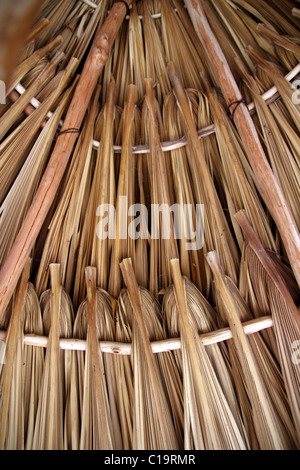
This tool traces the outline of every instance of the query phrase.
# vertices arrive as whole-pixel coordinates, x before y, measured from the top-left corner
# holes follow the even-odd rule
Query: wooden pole
[[[0,322],[13,293],[25,263],[40,231],[54,199],[63,176],[77,137],[77,133],[68,131],[80,128],[89,103],[114,41],[127,11],[125,3],[116,1],[112,7],[108,16],[96,35],[83,69],[67,113],[61,132],[66,132],[59,136],[48,164],[30,208],[13,245],[0,271]],[[129,6],[132,0],[126,0]]]
[[[300,258],[299,254],[300,246],[300,238],[298,229],[282,190],[270,166],[264,151],[247,106],[242,100],[243,98],[234,78],[223,52],[208,22],[200,0],[184,0],[195,29],[207,54],[216,78],[221,89],[227,104],[232,112],[234,108],[231,104],[236,102],[240,104],[235,108],[234,119],[236,126],[242,140],[252,167],[260,187],[261,193],[277,226],[287,253],[288,258],[299,286],[300,286]]]

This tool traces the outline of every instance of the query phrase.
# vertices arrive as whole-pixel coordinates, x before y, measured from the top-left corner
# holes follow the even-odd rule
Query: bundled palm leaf
[[[212,238],[212,246],[216,247],[222,258],[227,271],[233,279],[237,279],[238,259],[238,255],[237,248],[221,205],[219,197],[201,147],[199,141],[195,124],[190,110],[189,103],[176,68],[174,64],[170,63],[168,69],[180,110],[182,114],[183,124],[187,138],[188,144],[188,152],[189,164],[196,204],[203,204],[206,212],[204,223],[204,233],[209,232]],[[210,250],[211,245],[207,245],[207,250]]]
[[[7,331],[5,353],[1,361],[1,391],[1,449],[22,450],[31,448],[38,401],[41,388],[41,384],[44,361],[44,353],[43,349],[24,344],[24,334],[43,335],[43,326],[40,305],[34,287],[28,280],[31,260],[28,260],[17,290],[11,307],[9,327]]]
[[[14,129],[9,134],[2,142],[0,146],[0,200],[2,202],[21,168],[36,138],[42,124],[49,111],[57,101],[59,97],[67,85],[73,70],[77,63],[77,59],[72,59],[65,70],[59,76],[59,83],[55,83],[55,87],[52,89],[51,93],[35,111],[31,113]]]
[[[218,295],[218,308],[224,319],[228,318],[228,322],[232,330],[236,357],[241,367],[243,380],[251,406],[253,415],[253,422],[259,448],[292,449],[296,447],[296,435],[290,414],[290,410],[280,370],[272,354],[259,333],[251,335],[247,341],[250,344],[246,347],[246,337],[239,325],[239,339],[237,339],[232,328],[232,321],[229,317],[228,311],[230,299],[236,307],[235,311],[240,323],[252,317],[237,288],[229,278],[225,278],[219,262],[215,253],[208,253],[207,258],[216,278],[216,299]],[[264,390],[264,394],[267,398],[268,407],[266,408],[262,398],[260,403],[255,394],[261,395],[262,386]],[[243,358],[238,341],[243,342]],[[224,283],[221,288],[221,281],[216,277],[221,275]],[[262,405],[265,416],[259,409]],[[230,310],[232,317],[235,315]]]
[[[35,142],[30,152],[3,202],[0,211],[0,241],[1,247],[0,260],[3,261],[10,249],[30,205],[34,194],[37,188],[46,163],[53,139],[55,136],[59,122],[65,107],[68,102],[72,88],[64,94],[60,103],[55,111],[42,130]],[[18,194],[22,194],[22,198],[17,197]],[[15,218],[10,215],[15,213]]]
[[[150,341],[164,339],[164,333],[162,327],[160,306],[152,293],[143,288],[139,288],[135,278],[132,264],[130,259],[124,259],[121,264],[122,273],[127,289],[121,292],[118,312],[123,326],[126,320],[126,327],[131,332],[132,338],[132,353],[133,397],[131,398],[133,405],[132,411],[133,415],[132,420],[133,433],[132,440],[133,449],[141,450],[146,449],[160,450],[177,449],[182,448],[182,386],[179,373],[173,357],[170,352],[155,356],[151,350]]]
[[[99,348],[99,339],[113,341],[114,337],[113,309],[110,297],[105,291],[96,287],[96,268],[86,268],[87,298],[79,305],[74,326],[74,337],[87,339],[86,352],[75,352],[72,362],[72,383],[66,421],[68,428],[67,432],[69,436],[68,440],[70,448],[83,450],[94,449],[123,449],[123,444],[121,437],[119,418],[117,411],[116,394],[117,387],[114,369],[114,359],[112,355],[108,354],[103,355]],[[75,424],[76,435],[73,436],[73,424]],[[78,402],[70,402],[73,396]]]
[[[110,262],[110,269],[108,291],[116,299],[121,291],[122,281],[119,264],[123,258],[130,257],[135,265],[135,253],[136,227],[133,227],[133,217],[137,214],[131,213],[136,197],[136,177],[135,173],[136,163],[136,158],[132,153],[132,146],[138,133],[139,116],[136,108],[137,94],[137,90],[134,85],[130,85],[128,89],[127,99],[122,116],[122,150],[120,160],[118,176],[118,182],[116,194],[115,227],[115,231]]]
[[[166,320],[170,329],[175,333],[173,326],[177,325],[176,334],[181,336],[181,366],[184,384],[185,435],[185,449],[205,449],[209,450],[232,449],[246,449],[248,445],[235,396],[232,382],[227,361],[219,349],[214,347],[208,352],[204,348],[203,344],[197,339],[200,323],[206,326],[210,321],[203,316],[203,310],[211,316],[211,309],[199,292],[198,297],[202,304],[196,315],[196,310],[193,305],[193,300],[186,294],[189,286],[181,276],[179,261],[174,259],[171,263],[174,287],[167,297],[165,305]]]
[[[293,349],[298,343],[300,335],[300,316],[296,306],[299,302],[299,289],[291,272],[281,260],[267,253],[243,212],[239,212],[236,216],[244,232],[249,243],[244,252],[244,272],[241,283],[250,304],[254,305],[256,312],[270,312],[274,322],[274,333],[276,340],[275,356],[280,366],[291,416],[297,433],[295,439],[299,447],[299,368],[295,359]]]
[[[299,343],[299,267],[297,263],[300,179],[299,170],[299,107],[295,102],[295,88],[289,82],[299,71],[299,21],[288,0],[261,2],[257,0],[204,1],[159,0],[114,2],[110,0],[48,0],[43,5],[6,88],[7,103],[0,110],[0,261],[4,266],[0,273],[0,323],[6,334],[5,364],[0,364],[0,445],[1,449],[190,449],[292,449],[300,447],[300,378],[295,349]],[[273,328],[246,337],[243,324],[265,315],[271,316]],[[212,334],[218,327],[233,335],[226,343],[204,345],[198,334]],[[102,353],[98,341],[125,343],[130,355]],[[45,356],[42,348],[24,345],[24,333],[43,335],[49,337]],[[175,338],[181,350],[154,353],[152,341],[167,346],[166,338]],[[31,274],[27,264],[11,301],[7,297],[29,254],[35,259]],[[65,347],[75,347],[78,339],[83,350],[60,350],[60,338],[72,338]],[[108,10],[114,10],[113,20],[105,21]],[[117,344],[112,344],[109,352],[120,353]],[[103,22],[109,25],[100,35]],[[279,256],[288,257],[290,265]],[[54,139],[54,150],[48,161]]]

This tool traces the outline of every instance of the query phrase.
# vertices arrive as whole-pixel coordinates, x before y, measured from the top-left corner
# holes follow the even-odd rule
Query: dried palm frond
[[[184,24],[179,18],[172,5],[171,0],[161,1],[161,19],[162,41],[165,53],[166,61],[176,63],[180,71],[183,83],[185,88],[193,88],[201,91],[202,89],[201,77],[199,72],[204,69],[203,59],[200,55],[201,53],[201,49],[196,47],[195,43],[191,39],[188,32],[184,26]],[[180,43],[176,40],[180,37]]]
[[[241,434],[244,435],[245,443],[247,440],[246,434],[242,420],[236,395],[235,385],[230,364],[228,351],[225,344],[213,344],[205,348],[205,349],[227,401],[239,427]],[[199,291],[194,284],[184,277],[186,297],[186,301],[189,309],[190,320],[196,329],[198,334],[207,333],[211,331],[215,331],[222,323],[216,312],[203,295]],[[172,338],[180,336],[181,326],[173,284],[166,291],[163,300],[163,308],[164,320],[168,337]],[[183,358],[182,353],[178,351],[176,353],[177,362],[183,375]]]
[[[158,108],[153,89],[153,83],[151,79],[145,79],[146,94],[143,107],[142,124],[144,132],[145,141],[150,143],[150,155],[147,161],[147,171],[149,176],[151,211],[151,237],[149,259],[149,266],[150,270],[149,279],[149,290],[158,298],[158,293],[161,288],[166,288],[171,279],[169,265],[169,260],[176,256],[178,251],[177,243],[175,239],[175,234],[174,215],[170,213],[171,202],[172,198],[171,177],[168,165],[161,149],[160,140],[160,128],[161,118],[157,112]]]
[[[0,7],[0,39],[1,43],[0,76],[4,83],[8,83],[14,68],[22,58],[22,50],[26,44],[26,39],[37,16],[41,6],[39,0],[29,0],[25,3],[22,1],[16,0],[16,2],[12,3],[8,1],[2,1]]]
[[[294,90],[290,83],[286,80],[284,76],[281,72],[279,68],[273,63],[264,59],[257,53],[252,49],[248,46],[247,50],[250,56],[254,59],[258,66],[262,68],[271,78],[272,81],[278,90],[280,94],[281,98],[285,105],[288,111],[289,115],[293,122],[296,130],[299,132],[300,126],[300,117],[299,104],[295,103],[293,99]]]
[[[132,359],[131,355],[125,356],[114,357],[115,376],[116,374],[116,386],[117,408],[119,418],[123,445],[123,450],[133,450],[133,441],[134,427],[133,423],[134,419],[133,411],[134,407],[134,384]],[[115,340],[124,343],[132,343],[132,327],[128,321],[129,319],[127,314],[129,301],[127,292],[123,289],[119,295],[115,313]],[[131,305],[129,311],[131,313]]]
[[[40,60],[47,57],[51,53],[53,54],[59,46],[61,42],[61,38],[62,37],[58,36],[43,47],[36,50],[17,66],[13,72],[6,90],[8,96],[10,92],[11,92],[18,83],[23,81],[24,76],[30,71],[38,64]]]
[[[135,0],[132,4],[132,8],[130,13],[129,22],[128,40],[129,50],[130,78],[132,83],[136,85],[138,93],[138,99],[141,100],[144,94],[144,85],[143,78],[146,77],[146,61],[144,47],[142,26],[142,22],[138,15],[137,10],[136,4]]]
[[[69,89],[63,96],[57,108],[40,133],[35,142],[22,167],[14,181],[0,208],[0,262],[4,260],[10,249],[32,200],[34,194],[37,188],[48,157],[52,142],[57,130],[60,119],[70,97],[72,89]]]
[[[290,206],[296,222],[299,228],[300,224],[299,199],[300,191],[300,172],[295,158],[290,149],[284,140],[281,134],[280,129],[266,104],[261,97],[255,82],[251,77],[247,77],[247,81],[252,93],[256,111],[258,115],[265,144],[268,151],[268,155],[273,171],[280,183],[286,199]]]
[[[247,25],[243,22],[236,12],[236,8],[233,8],[233,4],[228,2],[218,2],[212,0],[208,5],[204,4],[204,8],[208,19],[212,22],[213,27],[212,28],[220,44],[224,45],[222,49],[233,73],[238,77],[238,71],[234,63],[234,56],[239,56],[249,71],[253,72],[254,68],[253,64],[245,50],[246,46],[250,45],[254,48],[258,46]]]
[[[113,148],[113,126],[115,101],[114,100],[115,86],[112,82],[109,87],[108,100],[106,104],[102,134],[103,138],[101,139],[97,157],[97,161],[91,194],[91,214],[92,220],[95,220],[95,214],[103,216],[105,212],[97,214],[97,209],[103,210],[104,205],[108,205],[114,207],[116,194],[115,185],[115,172]],[[97,285],[103,289],[107,288],[109,276],[109,259],[111,247],[110,239],[112,234],[108,237],[108,232],[106,237],[96,227],[91,231],[89,226],[88,228],[92,238],[91,264],[97,267]],[[110,223],[107,230],[113,229]]]
[[[188,204],[192,213],[191,221],[193,225],[192,227],[180,226],[181,232],[181,236],[178,242],[178,248],[180,255],[181,270],[184,275],[193,281],[196,286],[202,291],[208,293],[209,283],[206,278],[206,273],[204,264],[203,251],[204,250],[209,236],[209,232],[205,231],[205,236],[203,241],[204,247],[197,250],[188,250],[189,237],[188,234],[192,234],[196,225],[196,210],[195,197],[191,183],[191,177],[190,170],[188,163],[187,149],[185,147],[170,151],[170,156],[172,172],[174,192],[174,202],[183,207]],[[165,99],[163,109],[163,120],[166,138],[172,141],[179,139],[184,133],[175,97],[172,92]],[[169,158],[168,154],[165,158]],[[186,223],[188,226],[188,219]]]
[[[247,442],[241,425],[240,416],[237,422],[235,417],[239,415],[238,408],[232,412],[226,397],[228,389],[224,392],[212,362],[202,343],[196,339],[198,330],[190,314],[190,304],[187,299],[185,282],[180,273],[179,260],[173,259],[171,263],[175,297],[177,305],[177,312],[181,341],[182,363],[182,370],[185,394],[184,398],[185,422],[185,449],[204,449],[208,450],[235,449],[247,449]]]
[[[73,70],[77,62],[75,58],[69,64],[61,76],[59,84],[52,92],[50,96],[32,113],[21,122],[18,127],[11,132],[0,145],[0,201],[2,202],[24,162],[30,147],[33,143],[42,124],[49,111],[55,103],[67,85]]]
[[[237,279],[238,259],[238,254],[236,245],[226,219],[211,175],[200,145],[195,124],[190,109],[188,100],[174,64],[170,63],[168,67],[169,74],[174,88],[174,92],[178,101],[178,105],[182,114],[183,124],[188,142],[188,153],[189,163],[196,204],[204,204],[205,215],[204,226],[204,234],[208,225],[210,225],[210,231],[213,241],[213,246],[217,248],[228,272],[233,279]],[[206,250],[210,250],[209,245]]]
[[[134,85],[130,85],[128,89],[127,99],[122,118],[123,129],[122,130],[122,152],[121,154],[116,195],[115,224],[115,239],[112,243],[112,250],[110,262],[110,269],[108,289],[109,293],[116,299],[121,291],[122,283],[122,279],[119,264],[123,258],[130,257],[135,265],[135,240],[136,238],[133,216],[137,214],[129,213],[135,201],[136,189],[136,180],[135,175],[136,159],[132,152],[132,146],[135,141],[136,134],[138,135],[136,110],[137,90]]]
[[[60,135],[64,134],[55,145],[37,192],[19,232],[18,237],[21,241],[20,245],[15,242],[9,254],[1,271],[4,276],[0,276],[4,285],[5,295],[1,297],[0,301],[3,305],[2,316],[8,303],[21,273],[26,257],[32,248],[50,210],[63,177],[76,140],[77,134],[81,126],[90,101],[97,85],[98,80],[106,62],[109,53],[125,16],[126,9],[124,4],[115,3],[105,21],[96,34],[79,79],[70,105],[68,109]],[[8,282],[4,277],[10,277]],[[13,267],[14,261],[18,266]],[[7,272],[5,265],[9,267]],[[14,260],[12,264],[10,257]],[[32,231],[32,236],[28,234]]]
[[[69,0],[64,0],[60,2],[54,0],[44,4],[39,16],[37,19],[37,23],[42,18],[46,18],[50,22],[47,28],[40,34],[36,43],[37,48],[43,47],[51,41],[55,35],[57,31],[62,31],[65,22],[68,15],[74,8],[75,0],[67,1]]]
[[[271,314],[274,321],[274,333],[276,338],[278,353],[278,358],[281,368],[289,404],[293,420],[297,433],[297,441],[299,446],[299,392],[300,388],[299,369],[297,362],[294,358],[294,353],[293,348],[298,344],[300,336],[300,316],[297,308],[295,302],[299,303],[299,290],[291,274],[280,260],[270,257],[242,211],[235,215],[244,232],[249,244],[246,250],[245,262],[245,268],[248,272],[248,284],[247,289],[252,291],[251,294],[255,296],[258,305],[268,305],[267,309]]]
[[[213,69],[229,109],[234,102],[239,105],[234,112],[231,108],[231,117],[234,114],[235,123],[248,155],[249,160],[260,186],[261,191],[266,202],[269,210],[277,226],[295,274],[299,283],[300,273],[300,267],[297,252],[299,245],[299,232],[292,214],[286,202],[281,188],[271,169],[266,157],[264,150],[250,115],[247,109],[245,109],[245,104],[240,91],[219,43],[210,27],[202,6],[199,2],[190,2],[190,0],[186,0],[186,4],[193,21],[194,26],[198,34],[202,44],[212,64]]]
[[[160,308],[154,296],[149,291],[138,287],[130,259],[124,259],[121,264],[121,270],[127,290],[122,291],[120,307],[126,309],[120,312],[125,321],[124,314],[132,334],[132,342],[133,346],[132,359],[133,379],[134,383],[133,390],[134,395],[133,404],[133,449],[174,450],[180,448],[182,437],[182,420],[181,411],[182,405],[180,376],[173,358],[169,352],[162,357],[154,356],[149,342],[154,339],[162,339],[163,333],[161,322],[161,313]]]
[[[101,136],[91,180],[90,190],[85,205],[85,211],[80,235],[78,256],[76,262],[75,278],[73,283],[74,289],[73,299],[76,306],[85,298],[85,287],[83,281],[85,267],[89,265],[98,266],[97,275],[98,277],[97,286],[107,287],[109,280],[109,264],[112,242],[111,237],[114,237],[114,218],[111,209],[114,207],[116,190],[115,185],[115,166],[113,146],[113,139],[116,133],[116,127],[119,123],[115,124],[116,109],[114,101],[114,95],[115,85],[111,82],[108,100],[97,119],[95,126],[95,134],[99,132]]]
[[[79,62],[83,59],[84,55],[86,52],[95,32],[98,27],[102,25],[105,19],[108,6],[109,0],[99,2],[97,7],[91,14],[91,9],[86,9],[81,22],[77,30],[78,43],[76,47],[72,56],[78,58]]]
[[[24,376],[24,443],[24,448],[30,450],[32,446],[36,416],[41,388],[44,365],[44,352],[42,348],[38,348],[28,345],[24,346],[23,360],[25,365]],[[28,283],[25,305],[25,311],[24,334],[42,335],[44,330],[41,309],[38,297],[34,287],[32,283]]]
[[[269,396],[269,400],[278,416],[278,420],[279,426],[282,426],[284,438],[286,442],[285,448],[297,448],[297,438],[285,387],[282,371],[278,365],[277,358],[278,357],[274,331],[271,328],[258,334],[254,334],[248,337],[248,340],[260,370]],[[252,318],[251,311],[245,302],[241,294],[229,278],[226,280],[233,296],[238,305],[240,321],[245,322]],[[222,313],[222,317],[225,319],[226,315],[222,301],[216,294],[218,309]]]
[[[214,274],[215,283],[218,294],[233,335],[233,339],[247,392],[252,409],[254,427],[260,449],[296,449],[295,434],[287,405],[286,399],[282,385],[280,391],[280,374],[276,369],[276,365],[267,350],[263,348],[263,344],[256,343],[254,339],[249,340],[242,329],[241,322],[245,314],[246,306],[231,280],[225,275],[215,251],[205,255]]]
[[[0,119],[0,139],[3,139],[7,132],[14,124],[17,120],[26,106],[35,95],[37,94],[38,90],[46,84],[48,80],[52,78],[58,64],[62,60],[63,56],[62,52],[58,52],[49,63],[48,63],[22,96],[18,99]]]
[[[57,264],[50,264],[51,286],[51,290],[44,291],[41,297],[41,306],[43,314],[44,333],[48,336],[48,344],[45,358],[45,362],[41,387],[32,442],[32,449],[39,450],[43,449],[54,450],[64,450],[64,432],[63,428],[64,420],[64,409],[70,386],[70,351],[60,351],[59,346],[59,340],[60,336],[67,337],[71,337],[74,317],[72,304],[68,295],[62,287],[59,280],[60,274],[60,266]]]
[[[40,305],[34,287],[28,280],[29,270],[32,260],[28,260],[13,301],[10,322],[6,337],[5,355],[2,361],[1,382],[1,430],[1,448],[16,450],[30,449],[32,441],[38,401],[40,392],[44,361],[44,350],[24,344],[24,334],[43,335],[43,326]]]
[[[247,156],[233,125],[217,97],[216,92],[208,89],[208,97],[214,117],[215,129],[215,133],[218,144],[218,148],[224,169],[223,180],[222,182],[226,196],[230,217],[237,241],[241,250],[243,245],[243,238],[240,230],[234,218],[234,214],[237,212],[236,208],[242,208],[246,210],[261,238],[269,248],[275,250],[276,246],[270,225],[269,219],[260,199],[257,181],[247,160]]]
[[[166,68],[166,61],[159,34],[150,13],[149,4],[146,0],[142,0],[142,10],[144,34],[144,42],[146,61],[146,77],[151,79],[156,86],[157,96],[158,101],[161,102],[161,100],[171,89],[170,83]]]

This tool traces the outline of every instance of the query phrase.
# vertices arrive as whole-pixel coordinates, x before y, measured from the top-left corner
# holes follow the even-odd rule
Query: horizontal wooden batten
[[[206,346],[229,340],[233,337],[230,328],[223,328],[212,332],[204,333],[199,335],[199,340]],[[253,334],[273,326],[272,316],[268,315],[242,323],[246,335]],[[131,355],[131,343],[126,343],[110,341],[100,341],[99,346],[102,352],[120,355]],[[153,353],[160,353],[168,351],[177,350],[181,349],[181,342],[180,338],[169,338],[165,340],[155,341],[151,342],[151,346]],[[86,351],[86,340],[74,338],[60,338],[59,343],[59,347],[63,350],[69,350]],[[24,334],[24,344],[29,346],[42,347],[47,348],[48,344],[48,337],[31,334]],[[0,341],[5,342],[6,331],[2,330],[0,332]]]

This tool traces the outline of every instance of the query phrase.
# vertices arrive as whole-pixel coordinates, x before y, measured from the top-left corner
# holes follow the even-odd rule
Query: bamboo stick
[[[247,152],[249,159],[258,181],[261,189],[262,195],[277,226],[283,241],[292,268],[298,283],[300,286],[300,259],[299,255],[300,243],[299,232],[290,210],[285,199],[281,188],[271,169],[254,125],[246,105],[241,101],[243,98],[233,76],[222,50],[213,33],[208,22],[203,9],[202,4],[199,0],[184,0],[195,29],[210,60],[211,65],[228,106],[235,102],[240,102],[234,115],[235,119],[235,123]]]
[[[76,133],[67,132],[58,138],[38,190],[13,246],[0,272],[0,321],[3,315],[15,288],[27,258],[33,246],[49,210],[54,199],[77,137]],[[96,35],[92,46],[84,66],[71,103],[67,112],[62,131],[68,131],[68,129],[79,129],[82,123],[88,105],[101,72],[103,69],[115,38],[125,16],[126,6],[119,2],[114,4],[106,20]],[[127,0],[128,6],[132,0]]]
[[[130,355],[132,352],[132,344],[130,343],[115,341],[105,341],[102,340],[98,342],[100,350],[105,353],[119,355]],[[273,321],[270,315],[265,315],[242,323],[243,328],[246,335],[250,335],[257,332],[273,327]],[[206,346],[214,344],[232,339],[232,333],[229,327],[219,329],[199,335],[199,340]],[[181,349],[181,342],[180,338],[170,338],[163,340],[151,341],[151,347],[153,354],[169,351]],[[59,347],[63,350],[86,351],[87,347],[86,340],[75,338],[61,338],[59,341]],[[44,348],[48,348],[48,337],[31,334],[24,334],[24,345]],[[6,331],[0,329],[0,341],[5,341]]]

